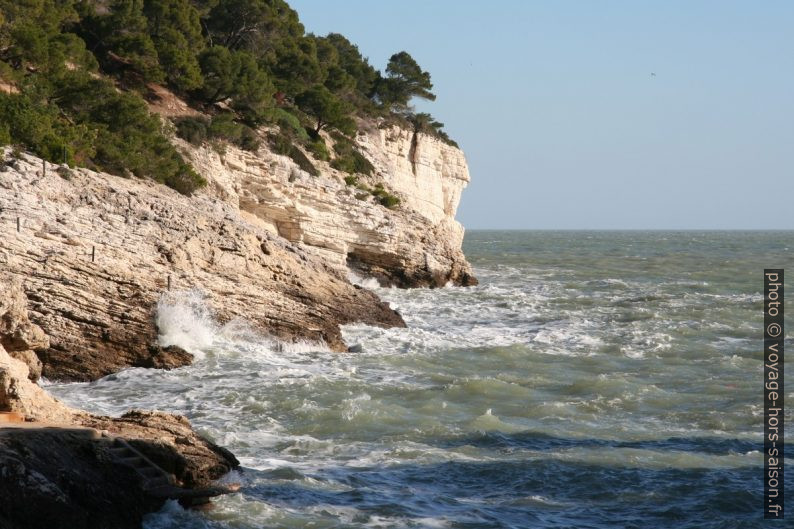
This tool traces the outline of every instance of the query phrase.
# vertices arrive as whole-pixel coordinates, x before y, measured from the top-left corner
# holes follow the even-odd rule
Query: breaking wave
[[[404,290],[379,287],[374,281],[352,276],[352,280],[375,291],[403,315],[407,329],[383,329],[353,324],[342,329],[344,338],[358,353],[335,353],[316,343],[283,344],[256,333],[240,320],[220,325],[200,291],[174,292],[158,303],[157,321],[162,345],[175,344],[202,356],[194,365],[170,371],[130,369],[92,383],[49,385],[62,400],[102,413],[118,414],[132,407],[161,408],[186,415],[201,432],[232,450],[243,463],[240,493],[217,500],[216,509],[207,513],[186,512],[174,503],[146,519],[147,528],[362,527],[613,527],[616,520],[635,520],[637,525],[698,527],[706,511],[715,527],[731,524],[760,528],[761,411],[757,388],[761,368],[757,255],[765,255],[784,266],[794,264],[792,235],[637,233],[484,232],[467,234],[466,250],[482,283],[478,287]]]

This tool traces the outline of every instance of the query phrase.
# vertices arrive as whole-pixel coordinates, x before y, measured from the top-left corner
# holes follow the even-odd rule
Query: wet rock
[[[12,416],[28,422],[0,423],[0,528],[115,528],[140,527],[142,515],[159,509],[164,501],[147,497],[141,477],[118,460],[111,449],[114,438],[122,438],[175,478],[174,485],[191,489],[204,486],[238,466],[238,461],[229,451],[198,435],[184,417],[156,411],[131,411],[118,418],[98,416],[66,406],[30,380],[28,364],[11,356],[0,344],[0,412],[13,412]],[[0,340],[7,343],[19,327],[27,325],[26,300],[18,284],[0,275],[0,307],[4,307],[4,315],[13,314],[13,325],[5,325],[0,333]]]
[[[4,529],[38,529],[61,528],[87,529],[110,528],[124,529],[140,528],[144,514],[158,509],[163,501],[147,498],[140,486],[138,477],[132,469],[113,462],[106,446],[78,431],[46,429],[0,429],[0,526]]]

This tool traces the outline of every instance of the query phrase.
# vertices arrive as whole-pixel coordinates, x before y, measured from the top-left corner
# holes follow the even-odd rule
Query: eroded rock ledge
[[[70,408],[53,398],[30,379],[28,366],[24,361],[13,357],[0,345],[0,412],[14,412],[27,420],[22,424],[0,424],[0,527],[17,529],[61,527],[80,528],[111,527],[121,529],[140,527],[143,515],[161,508],[164,500],[146,493],[140,474],[114,457],[108,437],[123,439],[168,473],[173,474],[175,485],[186,488],[203,487],[239,465],[231,453],[196,434],[184,417],[153,411],[131,411],[118,418],[98,416]],[[12,343],[21,349],[46,346],[46,337],[40,328],[28,319],[24,294],[20,282],[0,276],[0,344]]]
[[[188,364],[192,356],[179,348],[159,348],[154,315],[156,303],[171,281],[172,290],[200,289],[218,320],[244,319],[265,334],[284,340],[301,339],[324,342],[334,350],[345,350],[338,326],[355,321],[382,326],[404,326],[402,318],[371,292],[352,285],[340,270],[247,220],[236,207],[205,194],[187,198],[157,183],[53,166],[27,154],[13,159],[8,152],[0,170],[0,269],[21,280],[30,303],[31,320],[46,331],[50,343],[37,351],[45,378],[68,380],[93,380],[128,366],[171,367]]]
[[[342,271],[350,267],[387,285],[402,287],[441,287],[448,283],[467,286],[478,283],[461,249],[465,229],[455,218],[462,191],[470,180],[466,160],[462,151],[432,136],[369,121],[361,121],[356,139],[359,149],[375,168],[370,176],[358,175],[354,178],[331,167],[328,162],[313,160],[320,174],[312,177],[287,157],[275,154],[264,145],[254,154],[228,145],[221,155],[210,146],[197,148],[180,140],[174,140],[192,164],[210,183],[209,191],[234,207],[250,214],[250,218],[265,229],[321,257],[331,266]],[[371,189],[382,186],[402,201],[396,209],[383,208],[364,188]]]

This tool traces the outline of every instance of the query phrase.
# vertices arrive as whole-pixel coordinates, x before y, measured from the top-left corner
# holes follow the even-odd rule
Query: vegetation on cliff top
[[[50,161],[86,166],[106,171],[152,178],[188,194],[205,182],[183,159],[167,139],[169,125],[147,111],[146,99],[152,96],[152,84],[164,85],[213,118],[189,118],[176,121],[176,132],[192,142],[226,140],[253,150],[258,145],[253,129],[264,124],[277,125],[281,132],[274,141],[296,158],[303,154],[294,145],[301,144],[318,159],[330,159],[336,168],[352,173],[371,170],[348,138],[356,133],[356,117],[386,117],[449,141],[438,122],[424,114],[414,114],[409,104],[413,97],[435,100],[431,78],[406,51],[395,53],[382,74],[344,36],[334,33],[321,37],[306,33],[295,11],[283,0],[0,0],[0,137],[0,144],[17,144]],[[333,129],[338,140],[332,154],[319,139],[320,131]]]

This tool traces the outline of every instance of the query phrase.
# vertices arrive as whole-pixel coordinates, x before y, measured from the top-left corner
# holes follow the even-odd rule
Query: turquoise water
[[[159,309],[164,343],[179,343],[202,354],[195,365],[170,372],[132,369],[90,384],[52,384],[49,389],[68,402],[103,413],[120,413],[129,407],[155,407],[187,415],[201,431],[232,450],[242,460],[243,472],[228,479],[243,483],[240,493],[222,498],[211,513],[186,512],[173,504],[147,519],[147,528],[392,527],[506,528],[517,527],[762,527],[762,268],[783,267],[794,273],[794,232],[479,232],[467,233],[464,249],[482,283],[478,287],[408,290],[374,288],[404,315],[408,329],[345,328],[347,343],[360,346],[361,353],[336,354],[314,344],[276,344],[258,337],[241,322],[215,325],[195,292],[164,301]],[[786,343],[791,351],[791,324]]]

